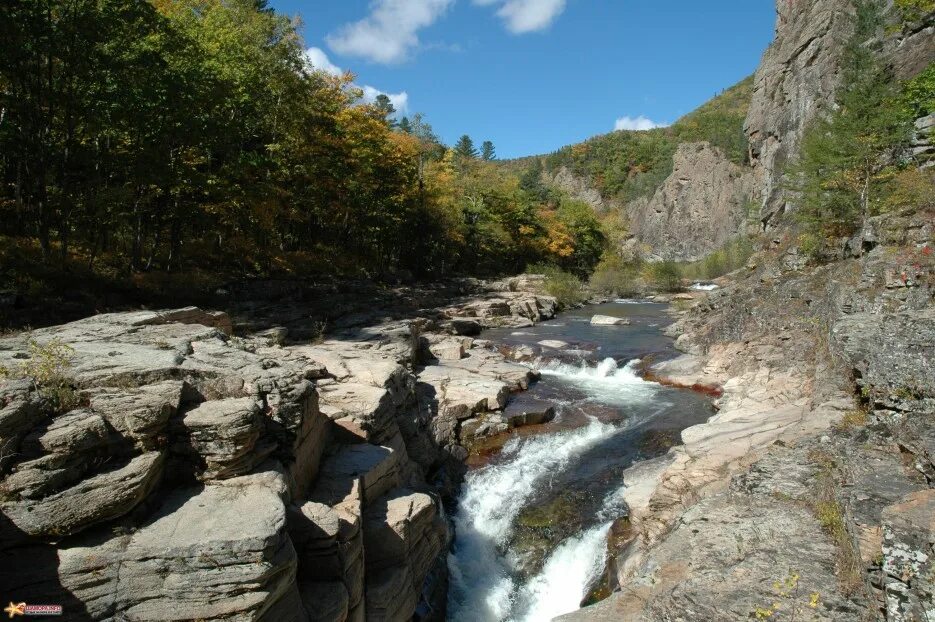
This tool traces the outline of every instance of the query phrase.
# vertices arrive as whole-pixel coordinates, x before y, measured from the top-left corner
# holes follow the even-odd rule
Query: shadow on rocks
[[[10,602],[16,603],[62,605],[63,615],[55,619],[66,621],[85,621],[91,618],[84,604],[62,585],[58,574],[59,560],[55,545],[35,540],[15,526],[7,516],[0,510],[0,601],[5,608]]]

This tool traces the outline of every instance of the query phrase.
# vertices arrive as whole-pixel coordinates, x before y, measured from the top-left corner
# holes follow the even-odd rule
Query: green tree
[[[389,97],[385,94],[381,93],[375,97],[373,105],[379,116],[383,118],[390,126],[395,127],[396,123],[393,118],[397,112]]]
[[[911,136],[911,120],[897,101],[898,91],[891,72],[878,60],[878,50],[867,42],[873,38],[882,22],[877,0],[856,0],[857,9],[855,34],[848,43],[845,54],[843,80],[836,99],[836,110],[817,118],[804,137],[799,159],[791,169],[792,187],[798,193],[799,217],[812,237],[812,248],[820,249],[826,239],[848,235],[862,226],[871,214],[871,199],[878,185],[884,181],[883,172],[899,161]]]
[[[480,154],[481,158],[485,161],[492,161],[496,159],[496,154],[494,145],[492,141],[487,140],[482,143]]]
[[[460,137],[454,148],[454,152],[457,157],[465,160],[476,159],[479,155],[473,141],[470,136],[465,134]]]
[[[532,200],[543,203],[547,201],[549,197],[549,192],[542,180],[543,170],[543,166],[540,158],[534,158],[522,174],[520,178],[520,187],[527,195]]]

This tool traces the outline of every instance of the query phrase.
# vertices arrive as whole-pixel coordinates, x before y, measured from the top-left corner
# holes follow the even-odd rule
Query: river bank
[[[234,316],[195,308],[110,314],[0,339],[0,363],[5,368],[0,405],[2,557],[6,560],[0,578],[23,602],[62,602],[69,620],[139,617],[169,606],[181,618],[240,617],[265,620],[395,620],[444,618],[447,573],[445,560],[450,534],[441,500],[455,495],[467,455],[460,432],[474,425],[473,436],[521,425],[502,416],[512,392],[526,388],[536,372],[511,362],[471,335],[491,326],[527,327],[556,313],[554,298],[520,290],[522,281],[488,285],[474,281],[473,290],[405,317],[412,300],[397,309],[365,308],[322,332],[315,315],[294,299],[285,308],[292,325],[241,312],[250,300],[239,296]],[[24,569],[14,559],[43,560]],[[264,299],[260,310],[276,305]]]
[[[681,432],[682,444],[663,457],[623,473],[631,525],[614,554],[618,591],[604,602],[561,618],[570,621],[705,619],[733,620],[802,615],[818,620],[924,620],[932,616],[933,473],[935,322],[933,302],[932,228],[915,214],[895,214],[873,220],[862,238],[866,252],[824,265],[809,265],[792,242],[782,238],[681,315],[669,332],[685,355],[652,367],[653,376],[680,386],[703,385],[721,387],[717,416]]]
[[[531,328],[487,330],[482,336],[511,357],[522,359],[542,377],[516,400],[518,409],[527,404],[549,403],[556,411],[553,419],[527,434],[511,435],[500,451],[469,470],[454,514],[455,536],[449,561],[452,583],[449,598],[449,620],[545,620],[578,608],[591,591],[601,592],[610,528],[628,512],[620,497],[621,474],[632,464],[666,453],[684,427],[707,420],[713,413],[704,395],[643,380],[637,373],[640,358],[664,359],[677,354],[662,330],[671,320],[667,305],[627,300],[572,309]],[[619,318],[617,326],[606,318]],[[594,317],[606,319],[592,324]]]

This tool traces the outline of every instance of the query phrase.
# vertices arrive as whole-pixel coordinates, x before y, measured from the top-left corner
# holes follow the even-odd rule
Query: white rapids
[[[587,394],[589,400],[612,405],[622,405],[651,400],[658,389],[658,384],[641,379],[636,372],[636,366],[640,363],[639,359],[630,361],[623,367],[619,367],[614,358],[606,358],[595,367],[590,366],[583,362],[578,365],[569,364],[552,361],[538,366],[538,371],[544,376],[552,376],[572,384],[581,391]]]
[[[548,557],[540,573],[523,584],[514,579],[513,566],[506,548],[513,534],[513,523],[528,502],[553,473],[561,472],[569,461],[626,427],[605,424],[593,419],[585,427],[534,437],[514,438],[505,445],[497,462],[468,473],[463,487],[458,510],[454,517],[456,540],[449,561],[450,579],[448,619],[457,622],[540,622],[577,609],[588,588],[604,569],[606,536],[612,521],[613,495],[609,496],[598,518],[602,522],[562,542]],[[635,374],[636,360],[621,368],[610,358],[595,367],[548,363],[539,368],[542,374],[556,376],[573,383],[594,400],[614,404],[652,400],[659,386],[643,380]]]

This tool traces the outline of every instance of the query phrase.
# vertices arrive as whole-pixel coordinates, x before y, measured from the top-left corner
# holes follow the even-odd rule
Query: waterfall
[[[461,622],[541,621],[577,609],[587,587],[603,569],[606,552],[606,536],[611,523],[606,511],[596,516],[600,523],[565,541],[549,555],[541,572],[523,585],[519,583],[505,549],[513,533],[515,519],[542,486],[547,485],[551,474],[564,471],[569,462],[625,428],[591,419],[585,427],[541,436],[511,439],[504,447],[498,461],[467,474],[455,518],[456,540],[449,562],[451,581],[449,596],[449,620]],[[636,360],[620,368],[613,359],[607,358],[595,367],[551,362],[540,364],[540,373],[575,385],[592,399],[611,404],[650,403],[659,386],[643,380],[635,373]]]
[[[570,383],[587,395],[588,400],[611,405],[623,405],[650,401],[658,390],[658,384],[641,379],[636,372],[636,366],[640,363],[639,359],[631,361],[621,368],[613,358],[606,358],[595,367],[589,366],[586,362],[576,365],[552,361],[538,363],[538,370],[544,376],[554,377],[563,382]]]
[[[516,589],[509,562],[501,552],[513,532],[513,522],[537,488],[553,471],[560,471],[568,460],[584,451],[620,428],[593,420],[587,426],[574,430],[525,439],[513,439],[503,448],[501,462],[468,473],[455,519],[456,537],[454,549],[449,559],[451,582],[449,597],[449,618],[456,621],[475,622],[504,620],[511,613]]]

